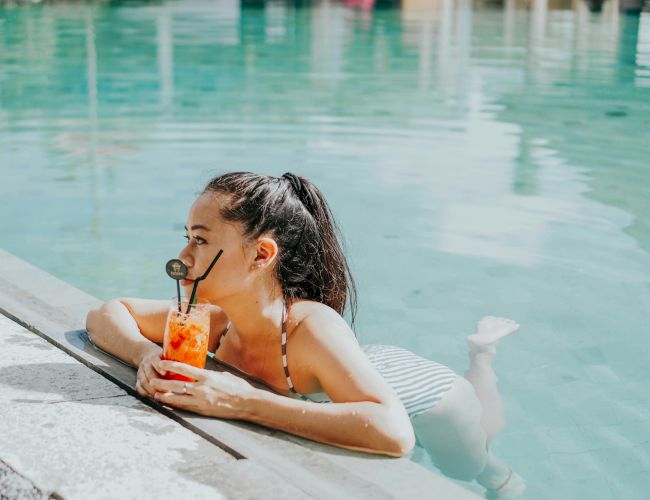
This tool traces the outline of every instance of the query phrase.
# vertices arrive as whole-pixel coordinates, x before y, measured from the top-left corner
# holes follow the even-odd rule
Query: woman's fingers
[[[172,380],[156,379],[152,380],[150,384],[154,391],[163,392],[173,392],[177,394],[183,395],[187,394],[194,393],[194,383]]]
[[[152,360],[152,366],[159,376],[163,376],[167,373],[166,372],[160,365],[161,361],[162,361],[160,357],[158,356]]]
[[[182,408],[187,404],[189,399],[185,395],[181,395],[172,393],[157,392],[154,397],[157,401],[176,407]]]
[[[136,390],[140,395],[145,396],[149,396],[149,395],[145,389],[143,387],[140,381],[140,379],[138,379],[136,383]]]
[[[201,369],[193,366],[182,363],[166,360],[162,360],[159,365],[162,370],[164,370],[182,375],[195,379],[200,382],[204,382],[207,378],[206,374],[206,370]]]
[[[140,365],[136,377],[136,389],[141,395],[146,396],[153,397],[156,391],[152,384],[153,380],[158,380],[167,373],[160,365],[161,361],[160,353],[152,354],[147,356]]]
[[[151,380],[147,374],[147,368],[142,368],[138,370],[137,377],[137,381],[140,385],[141,389],[145,392],[141,393],[145,396],[153,396],[156,390],[152,388],[149,381],[154,379],[152,376]]]
[[[152,365],[146,365],[144,369],[144,376],[145,374],[147,384],[150,385],[152,381],[158,378],[158,374]]]

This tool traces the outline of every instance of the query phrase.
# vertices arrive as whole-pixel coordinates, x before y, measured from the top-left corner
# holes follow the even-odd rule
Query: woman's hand
[[[160,367],[162,350],[159,346],[153,345],[149,351],[143,356],[138,366],[136,386],[137,392],[143,396],[150,397],[154,397],[156,391],[152,384],[153,380],[160,380],[161,376],[165,375],[165,371]]]
[[[160,369],[193,378],[197,382],[186,382],[174,380],[154,379],[150,384],[155,390],[154,399],[165,404],[207,416],[230,419],[236,419],[243,418],[246,413],[246,403],[256,389],[245,380],[230,373],[202,369],[178,362],[164,360],[159,363]]]

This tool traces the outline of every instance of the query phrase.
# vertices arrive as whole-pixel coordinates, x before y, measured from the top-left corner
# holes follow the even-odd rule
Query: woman
[[[179,256],[189,269],[189,278],[181,283],[189,292],[194,279],[202,275],[219,249],[224,250],[219,263],[198,288],[199,296],[212,304],[209,347],[217,359],[265,382],[281,394],[260,390],[233,374],[208,371],[160,359],[168,302],[137,299],[111,300],[88,314],[87,329],[96,345],[138,368],[137,392],[172,406],[215,417],[246,420],[339,447],[399,457],[412,451],[417,437],[441,470],[454,478],[479,481],[485,487],[504,496],[523,491],[523,481],[487,452],[487,444],[501,426],[499,400],[491,361],[497,340],[518,328],[514,322],[495,318],[481,320],[477,334],[469,337],[472,365],[465,380],[443,366],[393,346],[372,345],[361,347],[342,315],[349,301],[353,324],[356,311],[355,286],[337,237],[337,229],[327,203],[321,192],[309,180],[288,173],[279,178],[243,172],[223,174],[211,180],[190,209],[186,229],[188,243]],[[168,371],[192,377],[198,382],[187,383],[159,378]],[[490,411],[483,413],[480,398]]]

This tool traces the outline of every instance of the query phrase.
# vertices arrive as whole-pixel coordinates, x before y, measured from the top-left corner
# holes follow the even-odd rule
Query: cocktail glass
[[[188,308],[188,299],[183,299],[179,310],[177,298],[173,298],[169,308],[164,335],[162,359],[177,361],[201,368],[205,368],[210,328],[210,303],[199,299],[191,309],[189,314],[185,312]],[[194,382],[195,379],[171,372],[167,372],[163,378],[168,379]]]

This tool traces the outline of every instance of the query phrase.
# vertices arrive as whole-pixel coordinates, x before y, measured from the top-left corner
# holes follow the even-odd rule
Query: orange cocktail
[[[178,310],[178,301],[173,299],[168,313],[164,337],[162,359],[171,360],[181,362],[200,368],[205,368],[210,328],[210,318],[209,303],[200,302],[192,306],[189,314],[187,314],[187,300],[181,301],[181,311]],[[194,382],[194,379],[175,373],[167,372],[163,378],[168,379]]]

